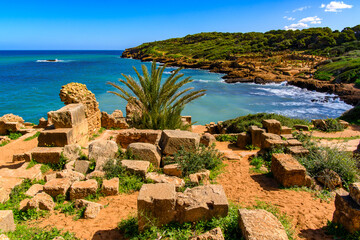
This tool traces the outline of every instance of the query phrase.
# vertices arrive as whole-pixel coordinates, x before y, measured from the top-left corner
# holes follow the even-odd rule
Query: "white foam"
[[[56,61],[53,61],[49,60],[51,61],[47,60],[36,60],[36,62],[44,62],[51,63],[66,62],[70,62],[73,60],[62,60],[56,59]]]

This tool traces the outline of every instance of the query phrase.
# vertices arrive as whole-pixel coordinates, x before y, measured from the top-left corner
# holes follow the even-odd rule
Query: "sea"
[[[0,116],[9,113],[19,115],[29,122],[37,123],[41,117],[47,117],[47,112],[59,109],[65,105],[60,101],[59,93],[62,86],[71,82],[77,82],[85,84],[95,94],[100,110],[111,113],[118,108],[125,113],[126,102],[117,96],[107,92],[116,90],[106,82],[119,83],[117,79],[122,78],[122,74],[136,76],[133,67],[140,70],[142,64],[150,68],[151,62],[142,62],[138,60],[121,58],[122,51],[0,51]],[[337,118],[345,111],[353,107],[338,99],[336,95],[306,90],[285,83],[260,85],[251,83],[242,83],[228,84],[223,81],[223,74],[215,73],[199,69],[184,69],[180,72],[186,77],[190,76],[194,81],[188,85],[196,89],[207,89],[206,95],[187,105],[182,115],[191,115],[193,121],[199,124],[221,121],[249,114],[262,112],[282,114],[290,117],[306,119],[323,118]],[[167,78],[176,67],[167,67],[162,78]],[[50,59],[58,59],[58,62],[46,62]]]

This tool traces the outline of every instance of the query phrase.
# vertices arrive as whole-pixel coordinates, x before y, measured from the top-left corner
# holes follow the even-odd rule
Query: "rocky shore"
[[[224,78],[226,83],[251,82],[259,84],[282,82],[286,81],[290,84],[299,87],[322,92],[332,93],[337,95],[345,102],[354,106],[360,102],[360,89],[355,88],[353,84],[336,84],[325,81],[317,80],[313,78],[317,65],[327,59],[319,56],[294,54],[289,52],[285,52],[273,53],[272,56],[248,55],[231,60],[208,60],[198,59],[170,58],[165,56],[161,57],[153,56],[143,53],[137,48],[131,48],[125,50],[122,55],[123,58],[129,58],[138,59],[142,61],[155,61],[160,62],[169,66],[176,66],[188,68],[197,68],[225,74]]]

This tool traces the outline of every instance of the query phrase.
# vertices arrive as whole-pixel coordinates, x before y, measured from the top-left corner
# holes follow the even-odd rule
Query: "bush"
[[[21,137],[23,135],[21,133],[17,132],[11,132],[9,133],[9,137],[11,140],[15,140]]]
[[[222,164],[223,157],[221,153],[217,150],[216,150],[214,145],[210,146],[211,147],[206,147],[202,145],[198,149],[190,150],[185,150],[183,147],[176,153],[174,155],[173,161],[180,165],[182,172],[183,176],[186,177],[190,174],[195,173],[203,169],[211,170],[215,169]]]
[[[355,82],[355,87],[360,89],[360,78],[358,78]]]
[[[343,114],[340,118],[341,119],[350,123],[351,124],[353,124],[360,125],[360,106],[356,106]]]
[[[332,76],[332,74],[327,72],[317,71],[316,71],[314,75],[314,78],[320,80],[324,80],[328,81],[331,80]]]
[[[237,141],[237,136],[233,135],[223,134],[216,136],[216,140],[221,142],[225,142],[228,141],[232,143],[236,143]]]
[[[284,116],[278,114],[270,113],[259,113],[255,114],[251,114],[233,119],[228,120],[223,122],[223,127],[227,128],[227,133],[240,133],[248,130],[248,127],[252,125],[262,127],[262,120],[269,119],[275,119],[279,121],[280,121],[283,126],[287,126],[292,128],[292,127],[297,124],[308,125],[311,123],[309,121],[300,119],[295,119]]]
[[[329,118],[324,120],[325,123],[326,124],[317,126],[317,129],[322,131],[329,132],[334,132],[343,131],[344,129],[343,125],[339,123],[340,122],[336,119]]]

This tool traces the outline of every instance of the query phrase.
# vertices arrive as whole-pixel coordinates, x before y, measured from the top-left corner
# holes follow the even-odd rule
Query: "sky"
[[[264,32],[275,29],[301,29],[311,27],[329,27],[334,30],[341,30],[345,27],[351,27],[360,24],[360,0],[346,0],[342,1],[320,0],[273,0],[269,1],[261,0],[209,0],[205,1],[191,0],[174,1],[98,0],[61,0],[48,0],[44,1],[36,0],[0,0],[0,50],[121,50],[139,45],[143,43],[177,37],[181,37],[191,34],[202,32]]]

